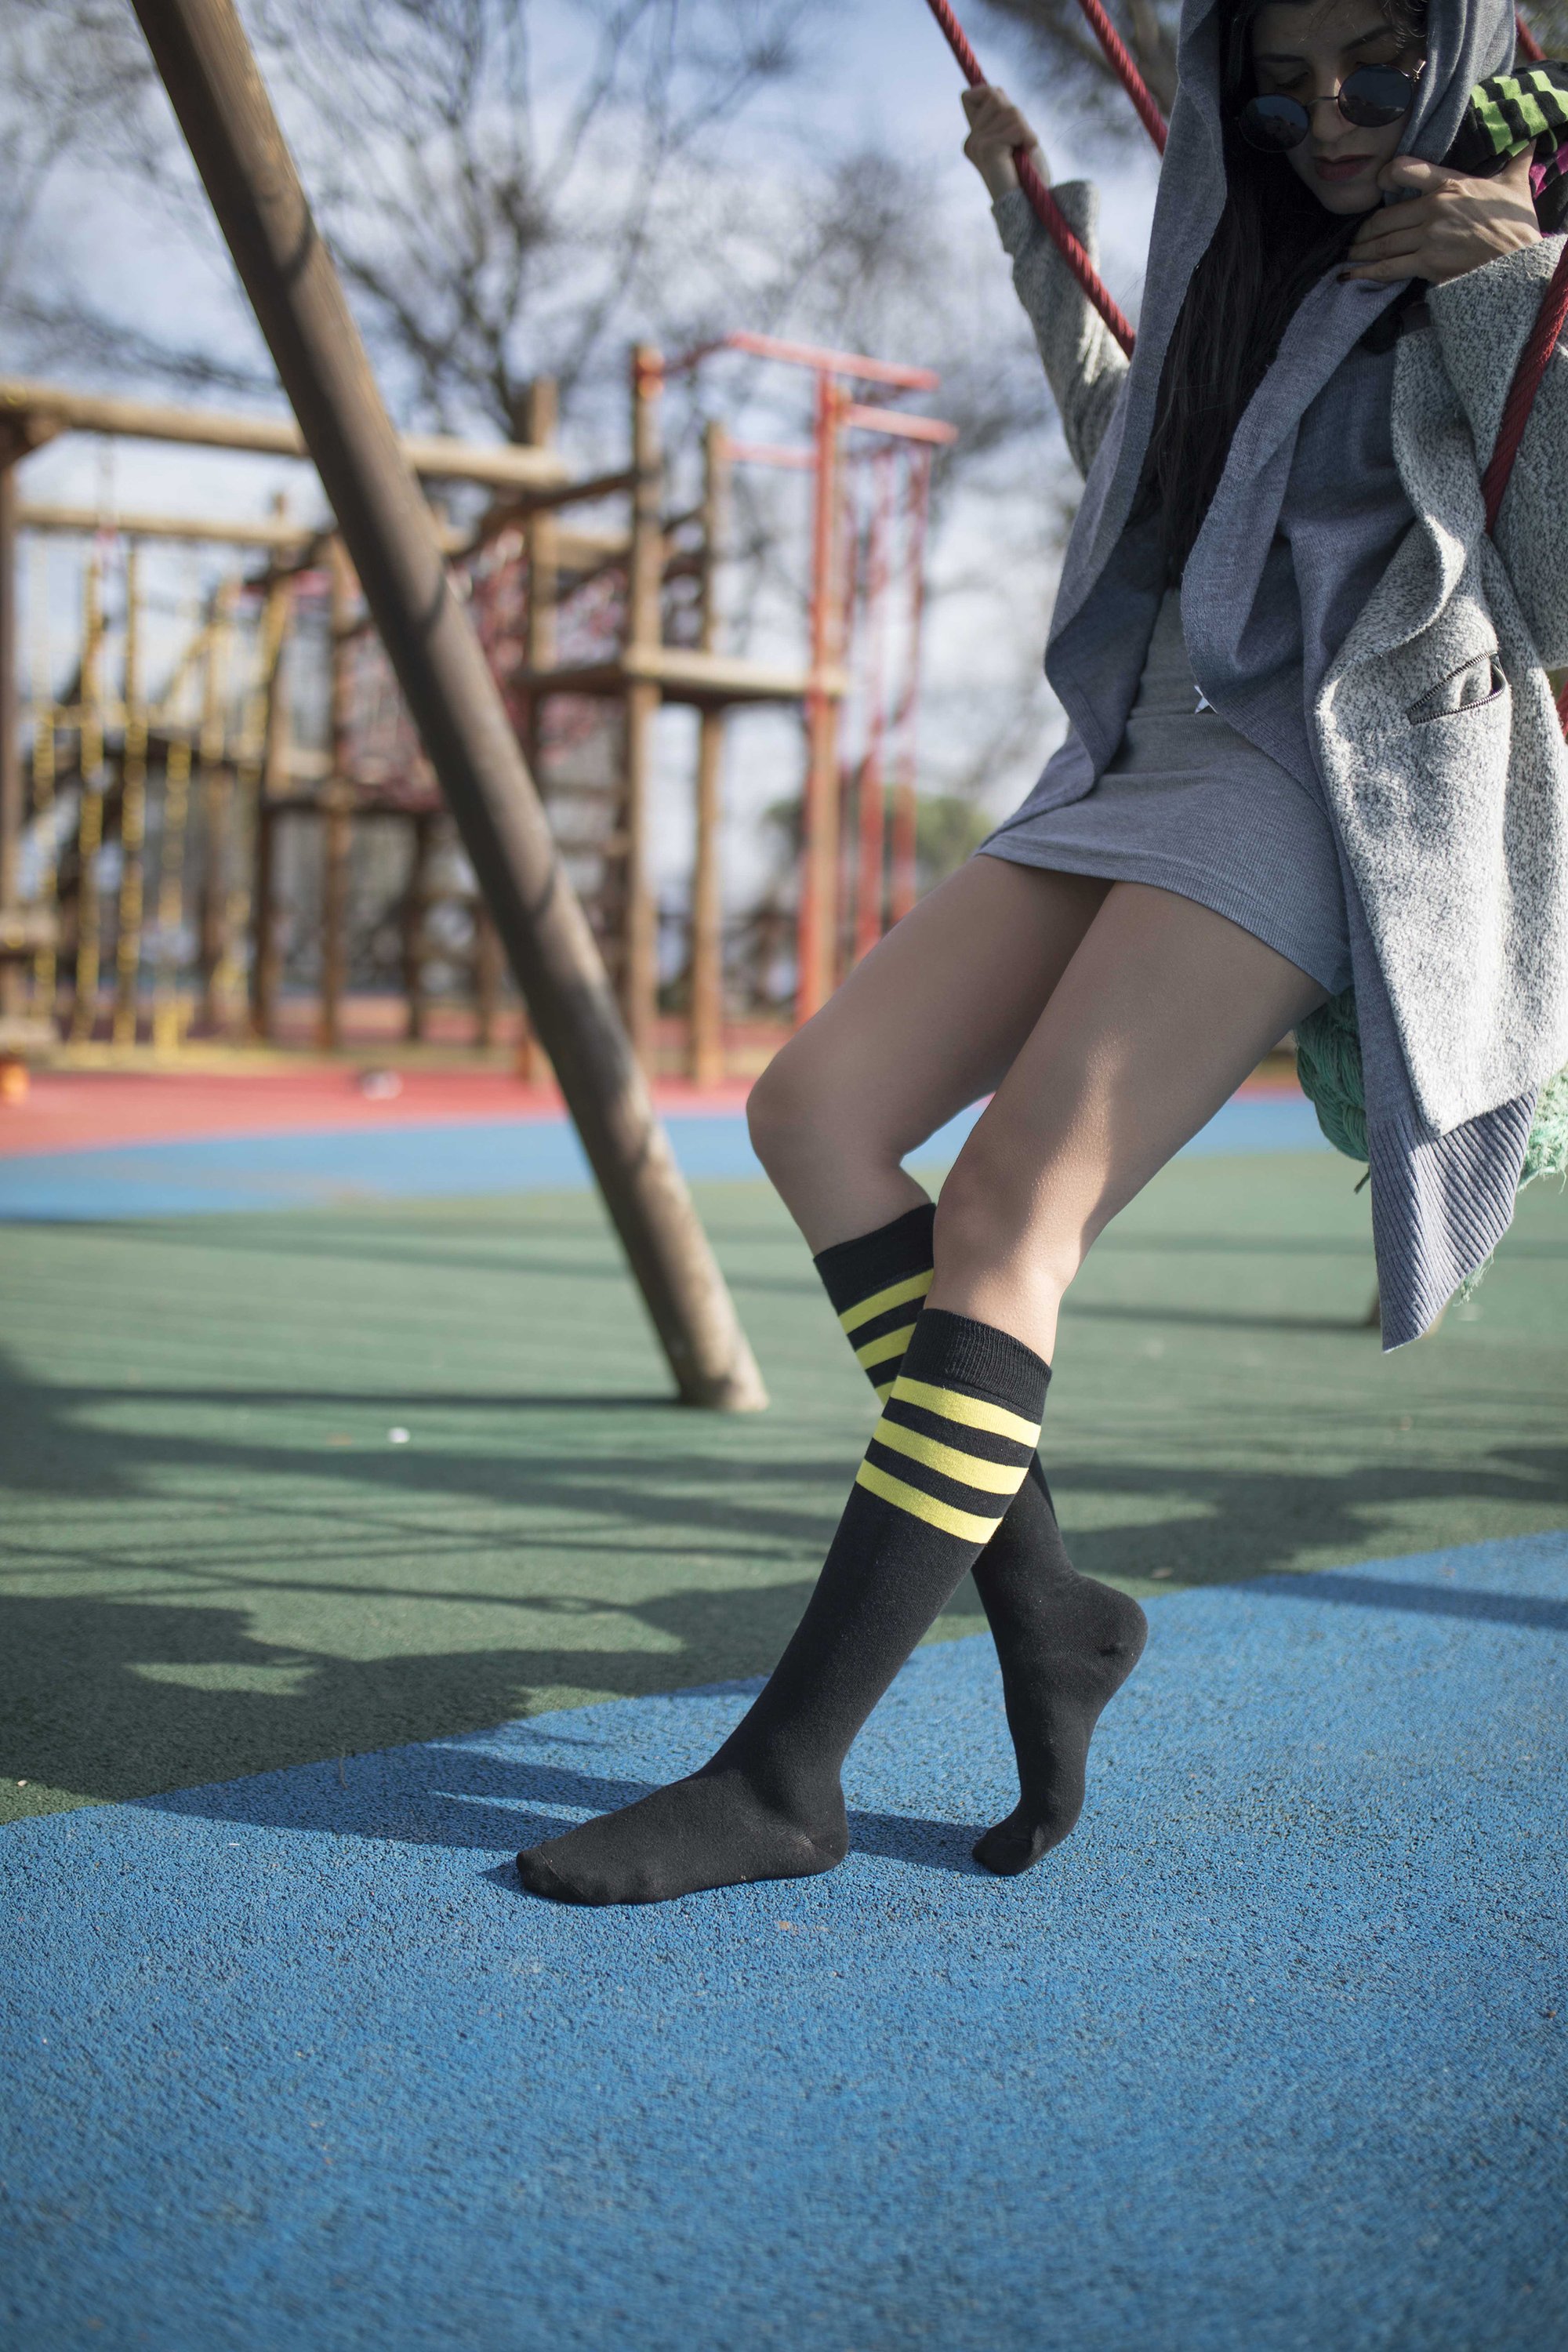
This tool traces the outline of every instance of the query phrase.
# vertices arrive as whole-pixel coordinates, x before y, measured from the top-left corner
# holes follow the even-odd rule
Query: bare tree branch
[[[1048,78],[1048,86],[1089,117],[1099,133],[1141,141],[1146,135],[1076,0],[975,0],[982,23],[989,18],[1013,53]],[[1180,0],[1107,0],[1108,8],[1159,106],[1168,114],[1176,96],[1175,40]]]

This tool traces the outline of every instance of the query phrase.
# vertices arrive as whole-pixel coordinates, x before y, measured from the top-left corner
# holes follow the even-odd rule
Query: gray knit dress
[[[1076,874],[1150,884],[1198,901],[1247,930],[1336,994],[1351,983],[1350,949],[1345,901],[1332,826],[1320,793],[1227,724],[1198,694],[1183,632],[1180,592],[1173,587],[1162,601],[1134,702],[1119,751],[1090,791],[1062,804],[1054,797],[1076,753],[1052,762],[1027,800],[984,845],[984,853],[1013,862]]]

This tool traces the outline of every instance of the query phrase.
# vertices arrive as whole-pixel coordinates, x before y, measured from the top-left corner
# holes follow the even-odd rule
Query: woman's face
[[[1334,101],[1344,79],[1361,65],[1394,66],[1413,75],[1424,58],[1421,44],[1403,45],[1382,15],[1375,0],[1268,0],[1251,21],[1252,57],[1259,95],[1284,94],[1310,107],[1313,127],[1301,143],[1277,159],[1296,172],[1328,211],[1346,215],[1365,213],[1381,203],[1376,173],[1397,152],[1407,117],[1380,128],[1363,128],[1347,121]]]

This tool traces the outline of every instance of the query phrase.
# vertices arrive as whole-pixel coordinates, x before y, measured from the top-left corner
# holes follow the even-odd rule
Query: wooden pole
[[[70,1039],[77,1042],[90,1042],[96,1022],[100,956],[100,903],[98,875],[106,790],[100,678],[102,635],[101,559],[95,547],[84,570],[82,646],[79,680],[78,859],[77,929]]]
[[[392,663],[556,1072],[684,1401],[714,1408],[754,1409],[766,1402],[760,1376],[632,1053],[587,922],[562,869],[515,736],[468,617],[449,585],[427,508],[395,436],[327,250],[321,240],[231,0],[135,0],[139,18],[354,562]]]
[[[554,666],[558,655],[559,523],[553,509],[531,510],[523,526],[527,569],[526,654],[528,670],[537,677]],[[535,378],[525,389],[521,422],[528,446],[542,450],[552,450],[558,425],[558,387],[553,378]],[[541,793],[547,790],[544,765],[544,697],[530,692],[521,712],[521,740],[529,771]],[[527,1083],[543,1083],[550,1070],[526,1003],[522,1010],[517,1073]]]
[[[231,780],[227,766],[227,707],[233,645],[236,583],[230,580],[219,585],[213,601],[208,659],[205,674],[200,743],[200,875],[197,908],[197,940],[201,1023],[211,1033],[225,1027],[226,961],[224,949],[230,853]]]
[[[621,988],[623,1010],[634,1050],[646,1069],[650,1067],[657,1003],[658,924],[649,872],[649,825],[654,729],[661,697],[658,684],[633,676],[624,691],[625,759],[622,828],[624,887]],[[649,346],[637,345],[631,354],[633,491],[626,640],[628,666],[635,667],[637,655],[660,646],[665,540],[662,527],[663,474],[660,426],[662,369],[658,353]]]
[[[502,951],[493,921],[481,898],[474,909],[473,991],[475,1015],[474,1043],[480,1048],[489,1048],[493,1042],[502,972]]]
[[[116,951],[116,999],[111,1034],[116,1045],[137,1043],[138,988],[142,943],[148,727],[142,688],[142,626],[139,551],[133,543],[127,549],[125,574],[125,635],[123,663],[123,746],[121,766],[121,856]]]
[[[184,615],[190,634],[158,707],[155,725],[165,744],[155,909],[156,945],[151,1038],[155,1052],[173,1055],[182,1045],[187,1018],[181,984],[184,955],[186,872],[195,747],[205,729],[211,689],[210,666],[215,657],[216,617],[210,604],[205,620],[194,593]]]
[[[187,734],[168,739],[165,763],[159,866],[160,879],[157,904],[158,952],[154,983],[153,1041],[154,1049],[163,1054],[176,1051],[183,1041],[184,1023],[180,989],[181,961],[179,943],[184,915],[184,867],[190,806],[192,744]]]
[[[334,538],[329,548],[331,580],[330,619],[331,674],[331,769],[321,796],[321,908],[320,992],[317,1041],[321,1051],[335,1052],[342,1045],[342,1002],[346,982],[348,896],[353,835],[352,786],[347,770],[353,714],[350,641],[355,626],[355,583],[352,567],[340,540]]]
[[[268,806],[264,771],[263,787],[258,795],[255,814],[251,921],[250,1019],[253,1036],[261,1041],[271,1042],[276,1031],[280,958],[277,938],[278,854],[278,813]]]
[[[722,759],[726,719],[721,707],[708,705],[700,713],[696,794],[696,850],[692,893],[690,968],[689,1074],[695,1085],[709,1087],[721,1083],[724,1074],[721,865],[721,857]],[[700,648],[710,653],[718,649],[717,576],[726,532],[730,469],[729,437],[721,423],[710,422],[705,433],[702,569],[700,578]]]
[[[434,837],[434,814],[421,812],[410,818],[410,869],[401,912],[401,964],[406,1007],[406,1037],[409,1042],[423,1042],[426,1032],[427,1000],[425,984],[426,953],[425,931],[426,919],[430,855]]]
[[[13,446],[0,453],[0,910],[14,908],[18,896],[20,847],[24,819],[23,780],[20,752],[20,698],[16,624],[17,571],[17,498],[14,458],[21,453]],[[0,1017],[16,1015],[19,1005],[22,968],[7,960],[0,963]]]
[[[33,816],[42,834],[39,899],[53,914],[57,895],[57,860],[54,833],[57,765],[57,717],[54,698],[48,618],[49,566],[47,546],[35,541],[31,583],[32,799]],[[53,943],[38,951],[33,970],[34,1010],[50,1019],[55,1013],[58,973],[56,950]]]
[[[256,1037],[270,1041],[276,1030],[280,964],[277,901],[278,812],[271,804],[287,793],[290,781],[290,716],[289,700],[288,650],[293,610],[293,582],[286,572],[277,572],[269,579],[263,645],[272,647],[269,666],[262,681],[264,696],[261,758],[255,808],[254,898],[252,906],[251,1025]]]

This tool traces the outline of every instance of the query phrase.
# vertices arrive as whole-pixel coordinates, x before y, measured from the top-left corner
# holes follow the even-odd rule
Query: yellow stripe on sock
[[[901,1454],[956,1481],[985,1493],[1012,1496],[1022,1483],[1024,1473],[1015,1465],[1000,1465],[973,1456],[891,1422],[884,1414],[874,1431],[874,1442],[879,1445]]]
[[[988,1543],[1001,1523],[1000,1517],[983,1517],[955,1508],[892,1476],[868,1462],[862,1462],[857,1475],[857,1483],[887,1502],[951,1536],[982,1545]]]
[[[855,1350],[857,1361],[868,1370],[877,1364],[895,1358],[902,1359],[916,1327],[911,1323],[864,1344]]]
[[[913,1404],[960,1424],[1016,1440],[1032,1449],[1037,1444],[1041,1424],[986,1402],[900,1375],[893,1384],[894,1400]]]
[[[895,1382],[889,1381],[885,1384],[876,1386],[873,1392],[879,1401],[884,1403],[892,1396]]]
[[[882,1313],[925,1296],[931,1288],[935,1275],[931,1268],[886,1288],[858,1302],[839,1316],[841,1327],[847,1336]]]

